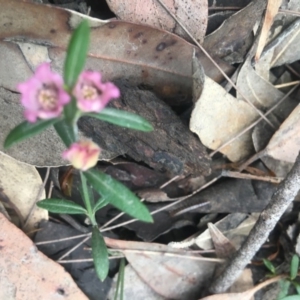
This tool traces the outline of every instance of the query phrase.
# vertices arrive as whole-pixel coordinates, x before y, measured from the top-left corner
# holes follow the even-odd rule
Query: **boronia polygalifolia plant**
[[[300,293],[299,272],[299,256],[295,254],[292,257],[290,264],[290,271],[288,275],[283,279],[282,278],[279,282],[279,287],[280,287],[278,296],[277,297],[278,300],[300,300]],[[276,267],[269,260],[265,259],[264,258],[263,262],[265,266],[270,272],[270,274],[268,274],[268,277],[274,277],[278,275],[277,272]],[[290,292],[290,287],[293,286],[295,291],[296,291],[296,294],[291,295]]]
[[[120,110],[105,107],[111,100],[120,96],[119,89],[111,82],[102,82],[100,73],[93,71],[83,71],[89,43],[89,27],[87,21],[83,21],[77,28],[72,35],[67,51],[63,74],[63,78],[58,74],[51,71],[50,64],[46,63],[39,66],[32,78],[18,85],[18,89],[21,94],[21,102],[24,109],[24,114],[26,121],[20,124],[9,133],[4,143],[5,148],[10,147],[16,143],[31,137],[53,125],[57,133],[67,148],[62,154],[63,158],[69,161],[80,172],[81,185],[80,190],[85,207],[68,200],[51,198],[40,201],[37,205],[53,213],[84,214],[90,219],[92,226],[92,254],[97,275],[102,280],[106,279],[109,269],[108,252],[103,238],[99,230],[95,217],[95,213],[104,206],[109,203],[124,212],[135,218],[145,222],[152,222],[153,220],[148,210],[132,192],[122,184],[109,176],[94,169],[101,151],[97,144],[88,139],[84,140],[79,140],[77,123],[80,117],[85,116],[93,117],[119,126],[147,132],[153,130],[151,124],[140,116]],[[92,188],[102,197],[94,204]]]

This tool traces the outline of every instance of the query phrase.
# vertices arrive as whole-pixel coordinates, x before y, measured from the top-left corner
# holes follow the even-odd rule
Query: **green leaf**
[[[102,236],[99,231],[99,230],[97,226],[93,226],[92,233],[92,255],[94,263],[96,273],[100,280],[103,281],[107,276],[109,270],[109,266],[108,253],[106,245]]]
[[[127,128],[132,129],[138,130],[146,132],[152,131],[153,129],[152,125],[146,120],[142,117],[139,116],[135,114],[124,111],[111,108],[105,108],[99,113],[90,113],[85,115],[87,115],[113,124],[116,125]]]
[[[69,104],[64,106],[64,116],[67,123],[72,124],[76,123],[77,119],[76,119],[80,113],[77,107],[77,100],[73,97],[71,97],[71,100]]]
[[[105,198],[102,197],[97,201],[96,205],[95,205],[93,210],[95,214],[99,209],[100,209],[107,205],[109,203]]]
[[[66,120],[62,120],[53,125],[57,133],[60,137],[64,143],[66,147],[68,147],[73,143],[76,141],[75,133],[73,127],[66,122]]]
[[[114,300],[117,300],[119,292],[119,288],[120,290],[120,300],[123,300],[124,288],[124,283],[125,265],[125,260],[123,257],[120,262],[119,270],[116,287],[114,298]]]
[[[299,258],[296,254],[294,255],[293,256],[291,261],[290,270],[290,277],[293,281],[297,276],[297,275],[299,267]]]
[[[107,201],[122,211],[128,214],[133,217],[146,222],[153,222],[152,217],[144,204],[140,202],[139,198],[126,187],[122,184],[114,179],[110,176],[92,169],[91,169],[83,173],[84,175],[96,191],[101,195],[106,198]]]
[[[83,20],[80,24],[75,30],[72,35],[68,47],[67,51],[67,55],[64,66],[64,81],[70,91],[76,82],[79,75],[83,69],[85,62],[88,48],[89,44],[89,35],[90,31],[89,26],[87,20]]]
[[[8,148],[15,144],[16,143],[36,135],[52,125],[59,121],[60,120],[56,118],[54,119],[44,120],[40,120],[35,123],[23,122],[14,128],[8,135],[5,140],[4,144],[4,148]]]
[[[53,213],[72,214],[87,214],[87,211],[81,206],[73,202],[68,200],[51,198],[49,199],[42,200],[38,202],[37,201],[37,206],[41,208],[43,208]]]
[[[288,293],[291,282],[286,280],[280,280],[279,282],[280,288],[280,292],[277,298],[279,300],[279,299],[282,300],[282,298],[284,298]]]
[[[300,295],[289,295],[291,296],[287,296],[283,298],[278,299],[280,300],[300,300]]]
[[[276,274],[276,269],[274,265],[268,260],[267,259],[263,259],[263,262],[264,264],[272,274]]]
[[[292,282],[295,287],[295,289],[296,289],[298,294],[300,295],[300,284],[296,282],[292,281],[294,282]]]

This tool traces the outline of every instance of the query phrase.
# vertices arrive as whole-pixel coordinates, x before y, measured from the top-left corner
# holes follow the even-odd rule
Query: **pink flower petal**
[[[81,73],[74,89],[73,93],[77,100],[77,105],[80,110],[86,112],[100,112],[113,98],[117,98],[120,96],[120,92],[118,88],[114,84],[110,82],[104,83],[101,82],[101,74],[97,72],[90,71],[86,71]]]
[[[25,109],[24,116],[30,122],[36,122],[37,118],[44,119],[49,119],[59,117],[63,110],[63,106],[70,102],[70,96],[63,90],[63,81],[61,76],[51,71],[50,64],[44,63],[37,68],[35,74],[28,80],[18,85],[17,88],[21,94],[21,103]]]

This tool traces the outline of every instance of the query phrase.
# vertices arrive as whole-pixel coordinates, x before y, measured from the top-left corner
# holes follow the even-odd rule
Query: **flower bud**
[[[79,169],[83,171],[85,171],[92,167],[94,167],[97,163],[99,155],[101,151],[97,144],[96,144],[90,140],[83,140],[76,143],[73,143],[68,149],[63,152],[63,158],[69,160],[73,166],[74,168]]]

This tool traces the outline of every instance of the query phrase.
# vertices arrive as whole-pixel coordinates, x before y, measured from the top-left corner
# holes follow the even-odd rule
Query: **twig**
[[[235,178],[246,179],[251,180],[255,180],[269,182],[277,184],[281,182],[284,179],[281,177],[261,176],[243,173],[231,171],[223,170],[222,172],[222,176],[226,177]]]
[[[238,251],[234,254],[232,258],[224,269],[223,273],[214,281],[210,288],[210,293],[221,293],[227,290],[239,276],[244,269],[256,253],[267,239],[270,233],[274,228],[282,215],[295,198],[300,187],[300,152],[292,169],[288,174],[285,180],[279,185],[270,202],[261,214],[256,224],[251,231],[247,239]]]

